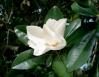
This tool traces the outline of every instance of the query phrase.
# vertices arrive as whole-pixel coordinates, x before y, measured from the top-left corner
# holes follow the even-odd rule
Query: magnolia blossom
[[[64,32],[66,24],[67,19],[65,18],[59,20],[51,19],[51,18],[47,20],[47,21],[43,26],[43,28],[36,26],[27,26],[27,35],[29,40],[28,43],[29,46],[34,49],[33,55],[38,56],[43,54],[49,51],[50,50],[59,50],[65,47],[66,46],[66,42],[64,38]]]

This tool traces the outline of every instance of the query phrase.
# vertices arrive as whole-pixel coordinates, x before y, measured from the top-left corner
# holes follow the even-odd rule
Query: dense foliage
[[[99,77],[99,1],[97,0],[0,0],[0,76],[3,77],[53,77]],[[53,51],[37,57],[33,56],[33,49],[30,48],[27,44],[26,30],[26,26],[31,25],[37,25],[41,27],[49,18],[52,18],[57,20],[63,18],[67,18],[69,25],[66,26],[66,28],[64,36],[67,42],[67,46],[63,49],[59,51]]]

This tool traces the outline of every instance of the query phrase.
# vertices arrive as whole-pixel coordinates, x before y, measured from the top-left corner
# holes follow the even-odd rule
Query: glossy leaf
[[[50,18],[58,20],[59,19],[63,18],[63,15],[60,9],[56,6],[55,6],[51,8],[48,12],[45,18],[45,22]]]
[[[80,28],[79,28],[68,37],[65,37],[65,38],[67,42],[67,46],[71,46],[79,42],[81,39],[86,33],[82,28],[81,26]]]
[[[90,0],[76,0],[77,3],[82,6],[87,7],[88,7],[89,1]]]
[[[12,67],[17,65],[31,58],[32,58],[33,54],[33,50],[32,49],[28,49],[30,50],[27,50],[17,55],[17,56],[14,61],[12,65]]]
[[[65,35],[65,37],[68,37],[69,36],[78,29],[81,25],[81,20],[79,19],[77,19],[73,21],[69,24],[71,25],[67,25]]]
[[[62,60],[58,57],[56,57],[53,62],[52,67],[52,68],[54,71],[58,76],[59,77],[71,77],[72,73],[69,73],[66,67],[66,66]]]
[[[46,66],[49,67],[52,65],[53,59],[53,55],[48,55],[50,56],[47,56],[46,62]]]
[[[73,11],[79,14],[84,15],[90,16],[95,15],[97,14],[97,10],[92,6],[92,7],[85,8],[80,6],[75,2],[74,2],[71,7]]]
[[[69,52],[67,59],[67,68],[71,71],[78,69],[78,68],[88,61],[89,57],[90,57],[90,53],[91,53],[95,44],[96,39],[94,38],[92,39],[94,32],[89,32],[91,33],[86,34],[82,39],[80,42],[73,46],[73,47]]]
[[[26,25],[20,25],[16,27],[15,28],[15,32],[20,41],[26,45],[27,45],[28,37],[27,39],[26,30]]]
[[[41,57],[37,57],[30,59],[23,62],[13,67],[12,68],[12,69],[16,69],[23,70],[35,68],[38,64],[42,64],[43,60],[43,58]]]
[[[45,59],[45,57],[43,56],[35,57],[33,58],[32,52],[34,51],[32,50],[29,50],[25,51],[19,54],[14,61],[12,65],[12,69],[16,69],[23,70],[35,68],[38,64],[43,64],[43,63]]]

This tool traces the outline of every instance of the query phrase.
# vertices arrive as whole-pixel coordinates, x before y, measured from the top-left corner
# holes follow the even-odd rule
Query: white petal
[[[62,39],[60,43],[54,48],[52,49],[55,50],[59,50],[64,48],[65,47],[67,43],[66,43],[65,39]]]
[[[40,43],[44,44],[45,43],[45,39],[39,38],[34,36],[30,34],[27,34],[29,40],[30,40],[34,43],[36,43],[34,44]]]
[[[46,23],[45,25],[50,26],[48,27],[52,26],[55,27],[51,29],[53,29],[57,27],[54,25],[58,22],[54,19],[49,18]]]
[[[45,35],[43,29],[39,28],[41,27],[33,26],[27,26],[27,33],[28,39],[32,41],[34,43],[44,43],[44,39]]]
[[[47,20],[46,25],[45,23],[43,27],[47,27],[46,26],[50,29],[55,32],[55,30],[57,26],[56,25],[57,21],[55,19],[51,19],[51,18]]]
[[[44,24],[43,29],[46,34],[45,36],[47,36],[44,38],[49,38],[56,37],[56,33],[52,30],[46,25],[45,26]]]
[[[42,28],[37,26],[27,26],[27,34],[30,34],[36,37],[40,38],[44,38],[44,32]]]
[[[43,25],[46,26],[53,31],[58,34],[62,35],[63,37],[64,33],[64,32],[66,24],[67,19],[65,18],[63,19],[61,19],[57,21],[54,19],[48,19],[48,21],[46,22],[47,23]]]
[[[30,40],[28,42],[29,47],[34,48],[32,49],[36,48],[36,44]]]
[[[49,51],[49,47],[48,49],[47,46],[42,44],[37,44],[37,46],[34,50],[34,51],[33,55],[38,56],[39,56]]]
[[[63,36],[64,34],[64,33],[66,26],[67,19],[63,18],[65,19],[61,19],[57,21],[56,26],[57,26],[55,30],[57,33]]]
[[[66,46],[66,42],[64,38],[63,37],[66,23],[66,19],[61,19],[57,21],[54,19],[49,19],[46,23],[45,25],[44,23],[43,29],[39,27],[35,26],[27,26],[27,35],[29,40],[28,43],[29,46],[34,49],[33,55],[38,56],[43,54],[49,51],[50,50],[59,50],[65,47]],[[58,40],[58,44],[57,41],[54,41],[53,43],[53,40]],[[52,43],[48,43],[51,41]]]
[[[57,37],[56,39],[58,42],[57,41],[56,46],[54,46],[52,45],[53,46],[49,45],[51,46],[48,46],[50,50],[58,50],[63,49],[66,45],[66,41],[63,37],[59,36],[61,37]],[[53,39],[52,38],[52,40],[53,40]],[[50,41],[49,40],[49,42],[50,42]]]

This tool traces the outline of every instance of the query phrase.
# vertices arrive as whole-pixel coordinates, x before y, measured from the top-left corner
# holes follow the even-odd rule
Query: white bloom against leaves
[[[63,18],[65,19],[61,19],[57,21],[54,19],[48,19],[48,22],[47,20],[46,24],[43,25],[43,28],[36,26],[27,26],[27,35],[29,40],[28,43],[29,46],[34,49],[33,55],[38,56],[43,54],[49,51],[50,50],[59,50],[65,47],[66,46],[66,42],[64,38],[64,32],[66,24],[67,19]]]

